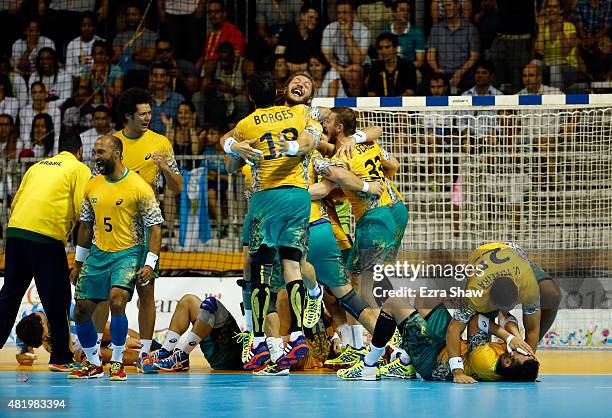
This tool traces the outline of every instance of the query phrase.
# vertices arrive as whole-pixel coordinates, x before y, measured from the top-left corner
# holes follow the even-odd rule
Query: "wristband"
[[[285,153],[286,155],[293,156],[297,155],[297,154],[299,150],[299,144],[296,142],[298,141],[287,141],[288,149]]]
[[[489,318],[479,313],[478,318],[478,326],[480,330],[481,331],[487,334],[489,333]]]
[[[77,262],[84,262],[90,252],[90,248],[80,247],[82,246],[77,245],[76,247],[74,260]]]
[[[336,331],[332,337],[331,337],[330,341],[332,341],[332,342],[337,339],[340,339],[340,337]]]
[[[362,192],[363,192],[367,193],[369,190],[369,183],[364,181],[363,184]]]
[[[352,135],[355,140],[356,143],[359,144],[363,143],[367,141],[367,137],[365,133],[366,132],[360,131],[362,130],[358,130]]]
[[[237,142],[233,137],[228,137],[224,143],[223,148],[226,154],[228,154],[233,156],[237,155],[236,153],[232,151],[231,147],[234,143],[238,143]]]
[[[153,269],[157,268],[156,267],[157,262],[159,258],[159,256],[158,255],[154,253],[149,251],[146,258],[145,265],[150,267]]]
[[[461,357],[453,357],[449,359],[449,364],[451,371],[455,371],[453,370],[458,369],[464,370],[463,362]]]

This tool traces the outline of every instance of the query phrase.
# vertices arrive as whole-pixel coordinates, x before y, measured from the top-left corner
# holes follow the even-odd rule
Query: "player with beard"
[[[98,378],[104,376],[97,350],[97,335],[92,316],[98,302],[109,300],[111,315],[110,331],[113,348],[110,369],[110,380],[127,380],[123,365],[123,356],[128,328],[125,306],[132,296],[136,282],[143,284],[153,279],[161,247],[161,225],[163,221],[160,209],[150,185],[137,174],[127,169],[122,163],[123,145],[119,138],[106,134],[97,140],[94,146],[94,160],[97,169],[101,174],[90,180],[85,189],[81,212],[74,267],[70,275],[72,283],[76,282],[75,297],[76,303],[74,316],[77,334],[87,358],[79,370],[73,372],[67,377],[79,379]],[[148,249],[145,241],[145,232],[149,235]]]

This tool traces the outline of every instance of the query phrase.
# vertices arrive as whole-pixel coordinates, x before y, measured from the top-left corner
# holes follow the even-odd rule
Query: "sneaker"
[[[367,350],[364,348],[358,350],[354,348],[349,345],[347,345],[343,350],[341,354],[336,358],[325,361],[324,366],[330,368],[335,369],[347,367],[350,367],[367,354]]]
[[[235,334],[233,338],[236,338],[237,342],[242,343],[242,350],[241,359],[243,364],[247,363],[249,358],[249,354],[251,346],[252,345],[254,336],[252,331],[244,332]]]
[[[190,369],[189,362],[189,355],[181,350],[175,349],[171,356],[153,363],[153,364],[157,369],[165,371],[186,371]]]
[[[276,361],[277,365],[282,368],[289,368],[297,364],[300,359],[306,356],[309,350],[308,346],[305,339],[304,335],[300,335],[296,340],[291,340],[286,343],[282,354]]]
[[[110,375],[109,380],[112,381],[123,381],[127,380],[127,376],[125,372],[123,364],[120,362],[115,362],[111,361],[110,366]]]
[[[289,375],[289,368],[283,368],[279,367],[277,363],[270,361],[269,360],[262,369],[253,371],[253,374],[257,376],[285,376]]]
[[[303,324],[305,328],[311,329],[318,323],[321,316],[321,311],[323,295],[323,290],[321,286],[317,284],[319,291],[319,295],[313,300],[306,291],[306,306],[304,310],[303,317]]]
[[[67,377],[70,379],[87,379],[100,378],[104,376],[103,370],[101,366],[97,366],[86,361],[82,363],[80,368],[71,372]]]
[[[59,364],[49,364],[49,370],[53,372],[71,372],[76,370],[80,368],[80,363],[74,362],[69,362],[71,363]]]
[[[388,344],[393,345],[391,346],[399,347],[401,344],[402,340],[401,336],[397,327],[396,327],[393,335],[391,339]]]
[[[394,378],[411,379],[416,379],[416,371],[413,364],[405,365],[401,362],[400,358],[397,358],[388,364],[380,367],[380,374],[384,377]]]
[[[153,351],[149,355],[149,361],[144,362],[141,367],[144,374],[150,374],[157,373],[159,370],[155,364],[155,363],[165,359],[171,356],[173,352],[171,352],[162,348],[161,349]]]
[[[269,350],[265,341],[262,341],[255,349],[251,343],[247,357],[247,362],[244,363],[243,368],[245,370],[256,370],[260,369],[264,367],[266,362],[270,359],[270,354]]]
[[[142,353],[137,359],[134,365],[135,367],[137,372],[142,373],[143,373],[143,365],[151,363],[151,361],[148,354]]]
[[[348,369],[342,369],[337,371],[337,376],[344,380],[365,380],[367,381],[380,380],[380,369],[376,366],[371,366],[365,365],[364,360],[360,360]]]

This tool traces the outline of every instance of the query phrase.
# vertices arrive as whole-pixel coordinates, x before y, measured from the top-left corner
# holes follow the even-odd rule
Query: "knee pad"
[[[338,300],[340,306],[347,312],[357,320],[363,310],[369,307],[369,306],[357,293],[354,288],[351,291],[339,299]]]
[[[200,306],[200,310],[202,310],[208,312],[213,315],[216,314],[218,307],[217,301],[215,297],[207,297],[207,298],[203,300]]]
[[[302,258],[302,253],[303,252],[298,249],[289,247],[281,246],[279,249],[279,255],[281,260],[285,260],[284,259],[293,261],[300,262]]]
[[[256,262],[260,264],[271,264],[274,262],[274,258],[276,253],[276,249],[265,245],[262,245],[255,253],[251,255],[253,262]]]

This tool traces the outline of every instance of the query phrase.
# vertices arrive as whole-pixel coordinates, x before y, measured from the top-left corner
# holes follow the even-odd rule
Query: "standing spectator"
[[[93,157],[93,147],[97,139],[102,136],[112,134],[112,128],[110,112],[109,108],[103,105],[95,107],[93,114],[93,127],[80,135],[82,139],[83,149],[83,161],[91,161]]]
[[[352,96],[360,96],[363,78],[363,70],[362,66],[365,62],[370,41],[370,34],[366,26],[355,20],[355,13],[352,1],[348,0],[339,0],[336,5],[337,21],[329,24],[324,30],[321,45],[322,51],[332,68],[336,70],[347,83],[348,89],[347,93]]]
[[[29,94],[27,85],[25,81],[22,76],[18,73],[12,70],[10,62],[8,58],[0,58],[0,74],[7,76],[10,80],[12,95],[14,97],[18,100],[19,109],[23,109],[27,105],[29,98]],[[4,94],[8,94],[8,92]]]
[[[465,89],[473,84],[473,66],[479,58],[480,45],[477,30],[472,24],[462,18],[460,14],[458,0],[444,0],[446,19],[434,25],[429,36],[427,47],[427,60],[432,70],[437,73],[441,73],[450,78],[451,94],[460,89]]]
[[[48,320],[52,350],[49,363],[67,369],[72,360],[68,322],[71,294],[68,265],[65,249],[66,240],[77,220],[85,187],[91,176],[90,170],[81,162],[82,150],[80,138],[75,133],[61,137],[60,154],[50,159],[48,164],[35,164],[26,173],[12,203],[7,233],[5,279],[0,294],[0,317],[4,318],[0,323],[0,348],[5,344],[12,328],[22,299],[33,277]]]
[[[198,20],[203,17],[206,4],[206,0],[157,0],[159,17],[160,22],[164,24],[167,35],[176,46],[175,57],[193,62],[196,57],[196,50],[200,36],[200,28],[198,24]]]
[[[92,90],[93,97],[92,106],[102,105],[111,106],[114,100],[122,90],[122,76],[120,67],[110,63],[110,57],[107,43],[102,41],[96,41],[92,47],[93,64],[86,66],[80,76],[79,82],[79,86],[83,87],[87,87]]]
[[[80,77],[86,66],[93,64],[93,47],[95,42],[103,39],[95,34],[95,18],[92,12],[87,12],[82,15],[80,26],[80,35],[69,42],[66,51],[66,70],[71,76],[76,78]]]
[[[24,109],[20,109],[20,116],[19,114],[20,123],[21,139],[25,141],[26,139],[30,138],[32,123],[35,116],[41,113],[49,115],[52,121],[54,132],[54,137],[56,144],[59,137],[61,126],[61,119],[60,110],[55,106],[51,106],[47,100],[48,96],[45,85],[41,82],[34,82],[31,86],[31,102]]]
[[[219,46],[223,43],[228,42],[232,44],[236,58],[242,57],[244,51],[245,43],[244,35],[237,27],[226,20],[226,11],[224,2],[221,0],[212,0],[208,2],[207,9],[208,19],[212,29],[206,39],[204,49],[202,55],[196,63],[195,67],[197,71],[201,71],[204,75],[212,70],[214,66]]]
[[[161,64],[154,64],[151,68],[149,85],[153,95],[152,118],[150,124],[150,129],[159,134],[166,135],[166,128],[162,120],[162,116],[172,119],[176,119],[176,113],[179,104],[185,101],[185,98],[180,94],[173,91],[169,88],[169,79],[167,67]]]
[[[432,23],[436,24],[443,21],[449,17],[445,7],[445,0],[431,0],[431,15]],[[459,11],[460,15],[464,20],[471,21],[472,13],[472,0],[460,0]]]
[[[36,62],[39,52],[43,48],[48,48],[55,49],[55,45],[53,41],[46,37],[40,35],[40,21],[37,17],[32,17],[27,20],[25,28],[25,38],[16,40],[12,47],[11,62],[12,67],[17,71],[26,79],[36,68]]]
[[[19,156],[41,158],[47,158],[57,154],[57,146],[55,146],[55,131],[52,119],[47,113],[39,113],[32,119],[30,132],[30,136],[26,138],[22,138],[18,143]]]
[[[0,73],[0,114],[6,114],[10,115],[14,122],[17,119],[19,111],[19,103],[17,99],[13,95],[13,91],[9,77],[7,75]]]
[[[155,54],[155,42],[158,36],[153,32],[146,28],[142,19],[142,12],[137,4],[131,2],[126,9],[126,30],[117,34],[113,41],[113,57],[112,62],[118,64],[121,68],[124,79],[124,87],[141,86],[145,83],[148,67],[152,61]]]
[[[492,44],[487,58],[493,62],[496,70],[495,82],[505,94],[515,94],[521,87],[521,73],[524,67],[531,59],[532,40],[535,24],[535,9],[533,0],[497,0],[497,4],[499,20],[498,33]]]
[[[416,71],[415,67],[412,63],[401,58],[397,54],[398,41],[397,36],[385,32],[377,37],[377,48],[379,56],[379,60],[372,65],[368,78],[367,94],[370,96],[385,97],[390,96],[414,96],[416,89]]]
[[[47,93],[47,100],[52,106],[61,107],[67,99],[71,98],[72,92],[72,76],[60,67],[55,51],[50,48],[42,48],[39,52],[36,62],[36,72],[32,74],[29,80],[30,90],[34,82],[41,82],[45,85]]]
[[[66,102],[66,108],[63,119],[62,126],[65,132],[75,132],[80,133],[92,127],[93,113],[94,109],[91,103],[93,98],[90,88],[84,87],[78,87],[73,97]]]
[[[422,67],[425,61],[425,39],[421,29],[410,24],[410,2],[407,0],[397,0],[392,5],[392,24],[384,30],[397,36],[399,45],[399,56],[405,60],[412,62],[414,66],[418,69]]]
[[[576,6],[576,24],[578,32],[579,42],[579,52],[590,74],[596,80],[605,80],[607,75],[612,67],[612,42],[609,35],[610,23],[612,19],[612,3],[608,0],[580,0]]]
[[[319,12],[313,5],[305,4],[300,11],[299,18],[297,24],[293,22],[288,23],[280,35],[278,44],[274,52],[278,55],[284,55],[287,61],[287,65],[290,72],[305,71],[308,65],[308,58],[320,50],[322,32],[318,24],[319,20]]]
[[[308,62],[308,71],[313,78],[315,83],[314,97],[347,97],[343,87],[340,75],[329,64],[321,52],[312,55]]]
[[[156,53],[155,62],[160,63],[168,68],[169,81],[169,85],[172,91],[175,91],[184,95],[187,94],[186,79],[186,74],[195,74],[194,64],[183,59],[176,59],[174,56],[174,49],[172,44],[169,39],[161,37],[156,42]]]
[[[474,24],[478,30],[480,37],[481,54],[483,55],[487,53],[497,33],[499,25],[499,12],[498,12],[496,0],[482,0],[481,3],[480,10],[474,16]]]

